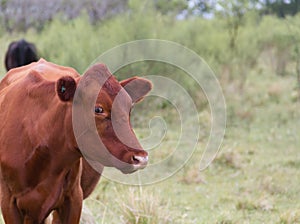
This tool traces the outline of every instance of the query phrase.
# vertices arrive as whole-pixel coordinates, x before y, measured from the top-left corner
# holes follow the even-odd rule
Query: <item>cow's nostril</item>
[[[135,156],[135,154],[132,158],[132,159],[134,163],[134,164],[145,165],[147,164],[148,160],[148,156]]]

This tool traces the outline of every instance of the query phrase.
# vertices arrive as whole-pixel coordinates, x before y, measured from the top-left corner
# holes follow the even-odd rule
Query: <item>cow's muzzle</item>
[[[131,162],[132,163],[128,164],[120,169],[122,173],[127,174],[132,173],[138,170],[143,169],[147,166],[148,162],[148,156],[141,156],[133,155],[131,158]]]
[[[142,169],[145,168],[148,162],[148,156],[135,156],[135,154],[132,158],[133,163],[136,167],[137,166],[138,169]]]

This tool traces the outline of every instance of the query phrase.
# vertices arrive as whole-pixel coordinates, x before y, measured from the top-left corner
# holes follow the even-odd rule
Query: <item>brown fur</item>
[[[26,66],[11,70],[0,83],[0,164],[1,208],[5,222],[9,224],[34,223],[43,223],[50,212],[55,211],[53,223],[66,223],[74,224],[79,223],[82,205],[82,200],[92,192],[100,177],[100,173],[96,172],[82,157],[74,135],[72,123],[72,110],[74,91],[82,79],[74,69],[58,66],[40,59],[40,61]],[[113,166],[125,173],[129,173],[145,167],[145,163],[136,163],[135,156],[146,157],[147,153],[141,148],[129,124],[125,122],[123,126],[129,126],[126,130],[131,130],[129,134],[132,141],[136,143],[137,148],[131,148],[121,142],[116,135],[112,127],[110,110],[115,97],[119,91],[124,91],[121,86],[104,65],[95,65],[86,72],[85,77],[99,77],[105,73],[109,74],[109,78],[105,83],[97,98],[96,103],[103,106],[105,113],[95,117],[97,131],[110,155],[100,158],[94,158],[100,167],[107,166]],[[149,81],[145,80],[141,84],[148,88],[147,93],[151,88]],[[129,113],[125,114],[121,109],[118,115],[129,118]],[[130,99],[130,95],[124,94],[125,103]],[[93,85],[87,81],[86,86]],[[145,90],[139,95],[144,96]],[[121,161],[121,165],[115,161]],[[105,150],[99,147],[100,151]]]

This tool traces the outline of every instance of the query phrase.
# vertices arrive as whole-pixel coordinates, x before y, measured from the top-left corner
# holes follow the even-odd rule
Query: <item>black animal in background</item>
[[[5,62],[6,70],[9,71],[10,69],[18,67],[29,64],[32,62],[34,62],[38,61],[37,51],[35,45],[26,41],[27,40],[22,39],[21,40],[12,42],[9,46],[5,56]]]

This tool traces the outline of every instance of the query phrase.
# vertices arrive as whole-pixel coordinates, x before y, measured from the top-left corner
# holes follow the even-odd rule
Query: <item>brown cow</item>
[[[92,158],[88,153],[86,158],[92,159],[94,164],[98,163],[99,167],[106,166],[113,166],[125,173],[130,173],[145,167],[148,159],[147,152],[142,149],[129,123],[129,117],[130,107],[136,102],[142,99],[151,89],[151,84],[148,80],[135,77],[119,83],[103,64],[94,65],[81,77],[74,69],[53,64],[41,59],[36,63],[11,70],[0,83],[0,152],[1,208],[5,222],[9,224],[34,223],[44,223],[45,219],[54,210],[57,223],[75,224],[79,222],[84,191],[86,197],[93,189],[99,178],[99,174],[94,171],[82,158],[83,152],[79,149],[73,129],[72,116],[72,109],[84,106],[88,99],[85,95],[85,91],[89,91],[94,88],[94,81],[107,77],[100,91],[98,89],[93,117],[96,130],[101,139],[103,147],[92,145],[96,150],[97,158]],[[136,146],[135,148],[121,142],[113,126],[113,112],[122,120],[120,130],[127,130],[126,137]],[[121,96],[121,102],[125,105],[119,104],[115,113],[112,108],[116,96]],[[138,88],[126,88],[127,84],[137,80]],[[86,129],[80,138],[92,130]],[[75,90],[81,86],[80,92]],[[89,138],[85,143],[89,144]]]
[[[20,39],[22,40],[12,42],[9,46],[5,56],[5,66],[7,71],[11,70],[10,69],[22,66],[29,64],[38,60],[37,52],[36,48],[34,44],[30,43],[23,39]]]

